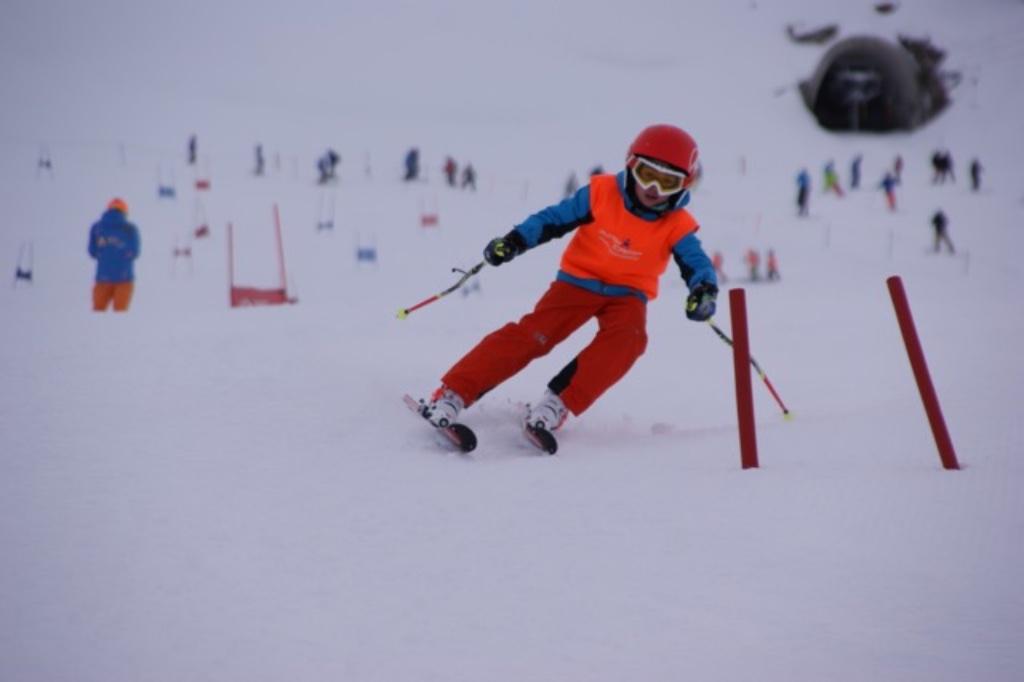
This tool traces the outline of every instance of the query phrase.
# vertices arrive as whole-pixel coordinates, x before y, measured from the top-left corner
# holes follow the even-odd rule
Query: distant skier
[[[861,172],[862,154],[857,154],[853,159],[851,163],[850,188],[855,189],[859,188]]]
[[[747,249],[744,260],[748,267],[749,277],[750,281],[755,282],[760,281],[760,273],[759,269],[760,265],[760,256],[756,249]]]
[[[643,130],[628,149],[625,169],[616,175],[596,175],[572,197],[532,215],[504,236],[493,239],[484,248],[485,261],[497,267],[537,246],[576,231],[564,253],[556,279],[532,312],[488,335],[449,370],[421,413],[438,428],[456,423],[461,411],[558,345],[591,319],[598,320],[597,336],[549,382],[543,397],[529,408],[525,424],[528,434],[543,442],[553,442],[550,432],[560,427],[569,414],[581,415],[607,390],[621,379],[647,348],[646,303],[658,295],[658,277],[674,258],[689,289],[685,313],[690,320],[705,321],[715,313],[718,286],[713,267],[695,234],[699,223],[683,208],[689,201],[689,185],[697,160],[697,145],[685,131],[670,125],[654,125]]]
[[[844,194],[839,182],[837,171],[836,173],[834,162],[830,160],[826,164],[824,168],[823,175],[824,184],[822,192],[827,193],[830,191],[834,192],[837,196],[842,197]]]
[[[472,164],[467,162],[463,170],[461,186],[464,190],[467,187],[473,191],[476,191],[476,172]]]
[[[780,280],[780,275],[777,257],[773,249],[768,249],[766,261],[766,276],[769,281]]]
[[[799,216],[808,216],[808,204],[811,182],[810,176],[805,167],[798,173],[796,181],[797,183],[797,204]]]
[[[457,169],[457,162],[450,156],[448,156],[442,169],[446,178],[448,185],[452,187],[456,187]]]
[[[128,207],[124,200],[117,198],[111,200],[99,221],[92,225],[89,236],[88,251],[90,256],[97,261],[93,294],[93,311],[104,312],[112,303],[114,312],[123,312],[128,310],[133,293],[134,283],[133,263],[139,256],[141,243],[137,227],[127,220]]]
[[[931,221],[934,229],[934,252],[938,253],[940,250],[940,246],[944,244],[947,248],[950,254],[955,253],[954,247],[949,237],[947,229],[948,225],[948,219],[944,213],[940,208],[933,216]]]
[[[340,155],[332,149],[328,149],[320,158],[317,163],[317,167],[319,174],[318,184],[327,184],[327,183],[336,179],[336,168],[341,159]]]
[[[728,278],[724,272],[723,266],[724,264],[724,257],[720,251],[715,251],[712,256],[712,265],[719,283],[724,283],[728,282]]]
[[[197,136],[193,133],[188,140],[188,152],[187,161],[188,165],[195,165],[197,161]]]
[[[258,143],[255,147],[255,162],[254,175],[261,176],[264,174],[265,162],[262,145]]]
[[[981,175],[983,168],[977,158],[974,158],[971,163],[969,169],[971,180],[971,187],[972,191],[977,192],[980,190],[981,180]]]
[[[420,168],[419,151],[417,147],[412,147],[407,151],[404,161],[405,174],[403,180],[407,182],[417,180],[419,177]]]
[[[895,189],[897,182],[894,176],[891,172],[886,172],[878,187],[884,189],[887,205],[890,211],[896,211],[896,204]]]
[[[933,170],[933,184],[944,184],[948,178],[951,182],[955,182],[955,177],[951,153],[947,150],[940,149],[934,152],[931,159]]]
[[[893,165],[893,174],[896,183],[898,186],[901,182],[903,167],[904,163],[901,155],[897,155],[894,160]]]

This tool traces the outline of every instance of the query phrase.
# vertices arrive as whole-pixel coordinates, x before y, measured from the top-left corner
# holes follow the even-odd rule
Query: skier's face
[[[665,203],[667,199],[656,187],[649,187],[645,189],[638,186],[636,186],[635,190],[639,203],[647,209],[653,209]]]

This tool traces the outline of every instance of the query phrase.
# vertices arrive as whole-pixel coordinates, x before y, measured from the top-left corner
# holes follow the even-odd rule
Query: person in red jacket
[[[643,130],[628,149],[625,169],[617,174],[597,174],[572,196],[527,218],[504,236],[490,240],[484,251],[485,261],[498,267],[542,243],[574,233],[563,254],[556,278],[532,312],[488,335],[443,375],[442,382],[420,414],[440,428],[456,423],[460,412],[533,361],[546,354],[591,319],[597,319],[598,331],[593,340],[551,379],[541,400],[531,406],[525,420],[531,428],[553,431],[561,426],[569,413],[580,415],[626,374],[647,347],[646,304],[658,295],[658,278],[674,258],[689,289],[685,312],[690,320],[704,321],[714,315],[718,290],[715,271],[696,236],[698,221],[685,209],[698,163],[698,147],[690,135],[674,125],[654,125]]]
[[[456,187],[457,171],[457,163],[451,156],[447,156],[442,169],[447,181],[448,185],[452,187]]]
[[[766,260],[766,276],[768,280],[779,280],[781,276],[779,270],[778,259],[773,249],[768,249]]]
[[[760,273],[759,269],[760,265],[760,254],[753,248],[747,250],[744,260],[748,267],[749,271],[749,277],[750,281],[755,282],[760,280]]]
[[[712,256],[712,264],[717,277],[720,282],[725,283],[729,280],[724,272],[723,267],[724,261],[724,257],[720,251],[715,251]]]

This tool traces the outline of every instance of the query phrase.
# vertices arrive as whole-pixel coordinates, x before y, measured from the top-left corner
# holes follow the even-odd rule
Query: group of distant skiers
[[[901,183],[903,164],[902,156],[898,155],[894,158],[891,168],[886,169],[878,185],[884,193],[887,207],[891,211],[897,211],[896,189]],[[938,149],[932,154],[931,163],[933,172],[932,184],[945,184],[946,181],[955,182],[954,163],[949,149]],[[798,215],[802,217],[807,216],[811,189],[811,178],[806,168],[801,168],[796,177],[797,193],[796,202]],[[935,241],[934,251],[938,252],[943,245],[951,253],[955,253],[954,248],[948,234],[948,218],[940,208],[932,217]],[[843,197],[844,193],[833,160],[828,160],[823,167],[823,193],[833,193],[838,197]],[[976,157],[969,166],[971,189],[974,193],[980,191],[983,167]],[[856,189],[860,187],[862,155],[858,154],[850,161],[850,189]]]
[[[442,167],[446,182],[450,187],[459,187],[476,191],[476,171],[472,164],[467,162],[463,167],[460,181],[458,164],[453,157],[447,156]],[[417,181],[421,179],[420,153],[418,147],[412,147],[407,152],[404,159],[404,171],[403,181],[408,182]]]
[[[778,259],[774,249],[769,248],[766,253],[765,262],[766,270],[763,278],[761,274],[761,255],[756,249],[750,248],[744,253],[743,262],[746,267],[749,282],[776,281],[781,279]],[[720,251],[715,251],[711,257],[711,262],[719,282],[728,282],[729,278],[724,271],[724,257]]]
[[[454,158],[447,156],[442,168],[447,184],[452,187],[459,187],[475,191],[477,174],[472,164],[467,162],[463,167],[460,177],[458,165]],[[316,160],[317,184],[325,185],[337,180],[337,169],[343,157],[333,148],[329,148]],[[419,180],[421,176],[420,153],[418,147],[412,147],[406,153],[403,162],[404,173],[402,179],[407,182]],[[266,163],[262,144],[256,144],[254,150],[255,161],[253,174],[257,176],[265,175]],[[197,136],[193,134],[188,138],[187,153],[187,163],[194,166],[197,162]]]

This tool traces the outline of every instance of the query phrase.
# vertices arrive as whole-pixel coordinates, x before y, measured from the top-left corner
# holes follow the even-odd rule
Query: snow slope
[[[1024,332],[1019,296],[1024,202],[1019,80],[1024,4],[1005,1],[904,0],[894,15],[877,15],[868,3],[738,2],[541,3],[385,2],[367,6],[305,0],[274,10],[245,3],[14,2],[0,26],[0,202],[8,219],[0,235],[0,265],[14,269],[22,243],[34,245],[34,284],[0,288],[0,679],[11,680],[803,680],[1018,680],[1024,673],[1022,429],[1024,370],[1015,342]],[[402,392],[427,393],[443,371],[484,334],[527,311],[551,281],[564,241],[545,245],[499,270],[485,268],[470,295],[455,294],[399,322],[394,312],[437,292],[477,261],[486,241],[558,197],[568,172],[616,167],[639,128],[662,119],[685,126],[701,144],[706,173],[692,204],[706,249],[724,253],[726,270],[747,293],[753,352],[796,417],[788,422],[754,376],[761,469],[740,471],[730,351],[713,333],[683,316],[685,289],[671,267],[649,309],[649,350],[627,377],[563,430],[558,457],[540,457],[520,440],[515,415],[593,334],[590,325],[464,414],[482,442],[470,458],[444,452],[402,406]],[[786,42],[784,25],[834,22],[843,34],[929,35],[965,77],[949,110],[913,135],[834,135],[817,129],[791,86],[810,73],[824,49]],[[88,309],[93,264],[84,252],[88,227],[113,195],[125,196],[144,239],[135,299],[129,315],[94,315]],[[884,286],[890,274],[902,276],[963,471],[941,470]],[[263,287],[275,284],[272,205],[280,207],[293,306],[232,310],[227,305],[226,223],[235,224],[238,280]],[[855,153],[864,154],[863,187],[842,199],[820,194],[820,167],[834,158],[844,181]],[[747,248],[777,251],[784,279],[772,285],[742,283],[741,258]],[[473,162],[481,176],[476,194],[443,187],[439,168],[447,154]],[[897,212],[889,213],[875,184],[897,153],[907,162]],[[341,181],[327,190],[314,185],[314,160],[329,145],[342,152]],[[926,159],[940,145],[954,152],[959,182],[933,187]],[[959,255],[931,254],[930,215],[942,207]],[[794,218],[795,173],[805,165],[816,182],[809,219]],[[427,182],[399,183],[401,154],[413,143],[423,150]],[[183,154],[193,132],[212,190],[199,196]],[[986,166],[982,193],[968,191],[965,166],[974,155]],[[198,195],[213,233],[192,241]],[[269,175],[252,177],[252,147],[262,142]],[[176,201],[157,199],[159,173],[177,185]],[[337,209],[334,231],[315,230],[333,196]],[[376,248],[377,264],[355,261],[358,246]],[[438,229],[418,227],[423,211],[440,214]],[[193,250],[192,269],[170,253],[187,244]],[[41,152],[53,158],[54,174],[36,170]],[[728,330],[727,295],[716,319]]]

